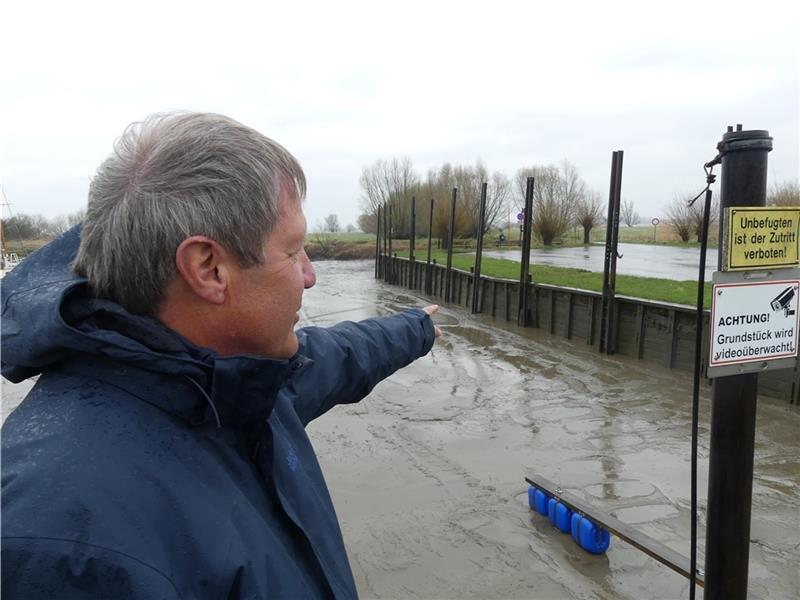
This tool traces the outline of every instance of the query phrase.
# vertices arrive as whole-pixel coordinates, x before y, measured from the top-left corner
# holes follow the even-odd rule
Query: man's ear
[[[192,236],[185,239],[177,248],[175,258],[178,271],[180,276],[188,287],[199,297],[214,304],[223,304],[230,284],[230,275],[229,262],[233,257],[221,246],[213,240],[204,236]]]

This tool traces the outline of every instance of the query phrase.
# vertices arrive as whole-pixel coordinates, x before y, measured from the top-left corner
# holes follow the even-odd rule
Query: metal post
[[[451,209],[449,222],[447,250],[447,262],[445,276],[445,280],[444,299],[445,303],[450,301],[452,261],[453,245],[455,222],[455,217],[457,193],[457,188],[454,187],[452,191]]]
[[[392,241],[393,234],[392,227],[393,203],[387,200],[388,224],[387,232],[388,238],[388,274],[387,281],[390,283],[394,283],[394,256],[392,250]]]
[[[381,233],[380,229],[381,221],[381,211],[379,205],[377,210],[376,233],[375,261],[375,277],[376,279],[380,277],[380,249]]]
[[[524,211],[523,230],[519,295],[517,323],[521,326],[528,326],[528,294],[531,240],[532,234],[532,212],[534,181],[534,177],[528,177],[526,182],[525,205]]]
[[[622,161],[623,151],[613,151],[612,155],[606,237],[601,315],[600,350],[608,354],[614,353],[615,347],[614,333],[615,329],[615,309],[614,305],[615,291],[617,247],[621,191]]]
[[[615,303],[616,285],[616,268],[617,258],[622,258],[618,251],[619,225],[621,198],[621,188],[623,165],[623,150],[617,150],[617,167],[615,175],[614,188],[615,199],[611,249],[611,257],[609,277],[610,300],[608,314],[608,318],[606,342],[606,352],[609,354],[616,352],[617,320],[617,316]]]
[[[388,212],[387,208],[388,208],[387,202],[384,202],[383,207],[383,253],[382,276],[384,281],[388,281],[388,265],[389,261],[388,242]]]
[[[712,391],[705,569],[706,584],[704,598],[708,600],[737,600],[746,598],[747,590],[755,426],[758,379],[757,373],[714,378]],[[766,130],[742,131],[740,124],[735,132],[730,126],[717,147],[721,156],[720,233],[726,225],[725,218],[726,208],[734,206],[764,206],[766,199],[767,167],[768,152],[772,150],[772,139]],[[720,244],[718,270],[722,265],[724,248]]]
[[[434,206],[434,199],[431,197],[430,202],[429,229],[427,255],[426,274],[426,293],[432,294],[432,270],[431,263],[432,241],[432,229]]]
[[[483,182],[481,190],[479,221],[478,225],[476,254],[475,258],[471,308],[472,313],[476,313],[480,311],[479,300],[480,302],[480,280],[484,232],[488,182]]]
[[[411,205],[410,230],[409,245],[409,259],[408,282],[408,287],[412,289],[414,288],[415,276],[415,253],[416,231],[415,227],[416,219],[416,201],[415,196],[412,196]]]

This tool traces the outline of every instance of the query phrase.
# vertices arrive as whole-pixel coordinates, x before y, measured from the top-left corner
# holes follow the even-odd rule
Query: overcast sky
[[[310,181],[306,210],[311,229],[333,212],[344,226],[358,219],[361,169],[381,158],[408,155],[420,174],[444,163],[474,163],[477,159],[512,176],[522,166],[572,160],[589,186],[607,196],[612,150],[624,150],[623,197],[633,201],[642,217],[658,216],[677,193],[698,192],[705,183],[701,165],[715,156],[715,146],[728,125],[743,124],[745,129],[768,129],[774,140],[769,160],[769,182],[798,179],[798,116],[798,10],[793,2],[583,2],[320,2],[261,3],[256,7],[237,2],[79,2],[37,3],[16,1],[5,4],[0,44],[0,178],[13,213],[65,214],[85,207],[88,181],[126,125],[158,110],[183,109],[224,113],[279,141],[298,157]]]

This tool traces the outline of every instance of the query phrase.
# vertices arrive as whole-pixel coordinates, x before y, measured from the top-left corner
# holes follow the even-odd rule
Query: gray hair
[[[90,185],[87,211],[81,234],[81,242],[73,267],[75,272],[86,277],[95,296],[113,299],[133,314],[155,315],[169,284],[176,276],[175,251],[183,240],[193,235],[203,235],[215,240],[235,255],[244,269],[263,263],[263,245],[278,220],[282,191],[289,190],[301,202],[306,192],[305,176],[297,160],[280,145],[256,131],[220,114],[179,112],[158,114],[130,125],[116,142],[113,154],[102,163]]]

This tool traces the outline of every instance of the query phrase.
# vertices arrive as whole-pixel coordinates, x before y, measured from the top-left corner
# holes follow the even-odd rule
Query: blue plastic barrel
[[[589,552],[595,554],[602,554],[607,550],[610,544],[610,533],[606,530],[597,526],[594,522],[584,517],[581,519],[579,527],[579,542],[580,546]]]
[[[538,489],[533,486],[529,486],[528,491],[528,500],[529,508],[533,510],[534,508],[535,510],[535,494],[537,490]]]
[[[580,514],[573,512],[570,521],[570,528],[571,536],[576,543],[580,544],[580,522],[582,518]]]
[[[556,506],[558,503],[555,498],[550,498],[548,501],[548,517],[551,524],[556,525]]]
[[[544,516],[548,516],[548,502],[550,498],[546,493],[541,490],[536,489],[534,496],[534,507],[536,511],[540,514]]]
[[[562,533],[571,533],[571,525],[572,511],[565,505],[558,501],[555,508],[555,525]]]

